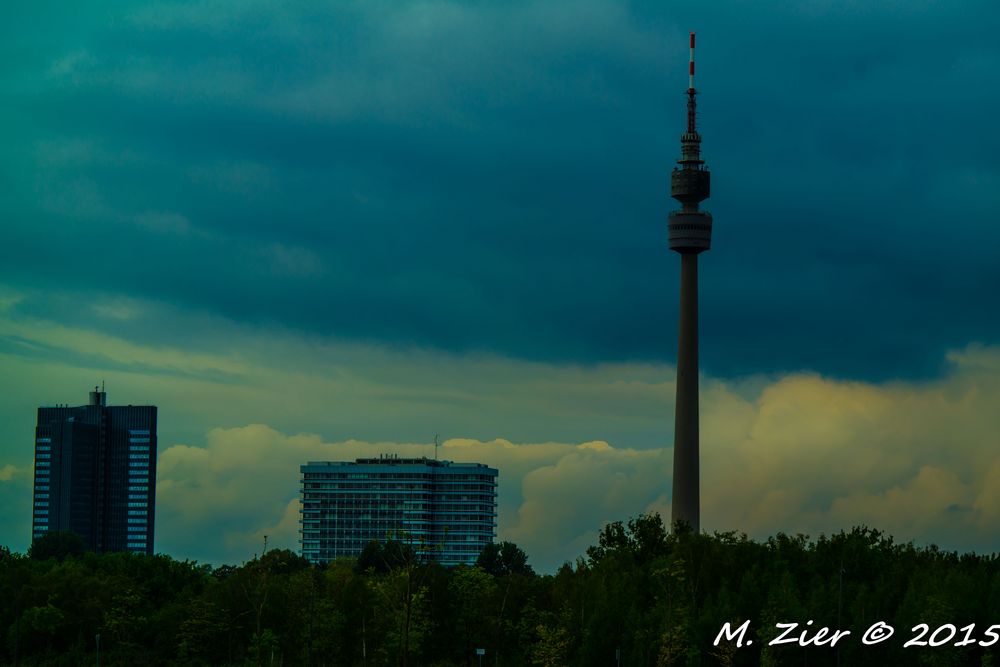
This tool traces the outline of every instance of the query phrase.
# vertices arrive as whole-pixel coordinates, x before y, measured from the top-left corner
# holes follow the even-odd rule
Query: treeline
[[[762,543],[734,533],[701,535],[680,529],[668,534],[658,514],[607,525],[586,555],[552,575],[536,576],[519,547],[506,542],[484,550],[476,567],[447,568],[418,562],[404,543],[371,544],[360,557],[315,568],[291,551],[273,550],[240,566],[212,567],[162,556],[83,553],[71,535],[54,534],[36,542],[26,557],[0,548],[0,663],[26,665],[126,665],[289,665],[412,666],[479,665],[478,649],[485,650],[481,665],[604,666],[733,665],[992,665],[998,650],[987,630],[1000,631],[1000,561],[994,556],[963,555],[898,543],[878,531],[861,528],[812,541],[780,534]],[[811,640],[823,626],[851,631],[834,646],[797,645],[803,629]],[[879,620],[895,628],[895,634],[883,643],[863,645],[862,634]],[[767,645],[782,632],[775,624],[799,622],[790,645]],[[712,645],[725,623],[745,644],[737,649],[735,639]],[[941,646],[902,647],[913,638]],[[926,622],[927,633],[912,630]]]

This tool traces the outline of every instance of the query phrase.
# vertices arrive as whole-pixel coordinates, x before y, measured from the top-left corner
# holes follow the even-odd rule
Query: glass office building
[[[385,456],[348,462],[310,462],[301,466],[301,554],[312,563],[324,563],[337,558],[358,556],[368,542],[393,539],[409,544],[421,560],[438,562],[444,565],[474,564],[481,550],[495,538],[498,470],[480,463],[459,463],[422,458],[401,458]]]
[[[106,406],[106,392],[94,388],[88,405],[75,407],[63,406],[38,408],[35,436],[35,463],[32,532],[33,540],[55,531],[70,531],[80,536],[88,550],[99,552],[130,551],[152,555],[155,506],[157,408],[153,406]]]

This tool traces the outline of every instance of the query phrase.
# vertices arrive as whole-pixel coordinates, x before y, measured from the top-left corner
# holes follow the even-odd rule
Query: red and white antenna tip
[[[690,50],[689,73],[689,91],[694,91],[695,59],[695,32],[690,32]]]

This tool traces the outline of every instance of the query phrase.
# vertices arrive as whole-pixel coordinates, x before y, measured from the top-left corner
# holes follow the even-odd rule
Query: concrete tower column
[[[683,253],[681,257],[680,306],[676,388],[675,417],[673,494],[672,503],[672,523],[679,520],[686,521],[697,532],[700,528],[699,402],[698,321],[698,253]]]
[[[671,196],[682,204],[682,209],[669,214],[669,247],[681,255],[680,304],[676,391],[671,524],[684,521],[696,531],[700,531],[699,370],[698,329],[698,255],[711,247],[712,216],[699,209],[699,203],[710,196],[710,174],[700,156],[701,137],[696,128],[696,91],[694,87],[694,33],[690,34],[691,55],[689,74],[687,131],[681,136],[681,157],[671,175]]]

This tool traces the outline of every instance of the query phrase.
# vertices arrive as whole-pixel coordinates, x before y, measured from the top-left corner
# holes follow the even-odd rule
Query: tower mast
[[[696,91],[694,83],[695,65],[695,32],[690,37],[689,83],[687,93],[687,131],[681,136],[681,156],[671,174],[671,197],[681,203],[681,210],[670,212],[668,221],[669,247],[681,255],[680,306],[677,371],[672,502],[672,524],[684,522],[697,532],[700,528],[698,309],[698,255],[710,248],[712,221],[710,213],[699,210],[699,203],[710,195],[710,174],[700,156],[701,137],[696,128]]]

